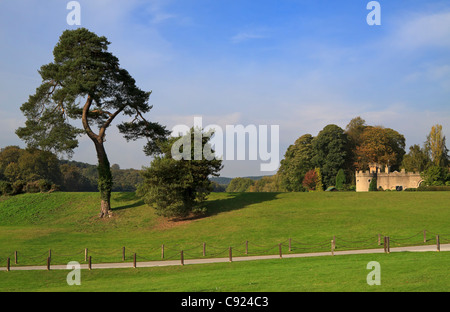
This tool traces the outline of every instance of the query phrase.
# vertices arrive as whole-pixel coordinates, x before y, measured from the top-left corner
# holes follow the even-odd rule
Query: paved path
[[[437,248],[436,245],[428,245],[424,246],[419,246],[399,247],[391,248],[389,252],[428,252],[432,251],[436,252]],[[141,268],[152,267],[175,266],[181,265],[181,260],[168,260],[164,261],[137,262],[136,267]],[[217,263],[229,262],[229,257],[225,258],[188,259],[184,259],[184,265],[198,264]],[[335,256],[343,255],[362,254],[375,254],[384,253],[384,248],[379,248],[377,249],[356,250],[344,251],[334,251]],[[127,268],[133,268],[133,263],[126,262],[128,263],[114,263],[92,264],[92,269],[104,269]],[[280,255],[266,255],[262,256],[257,256],[235,257],[232,258],[232,262],[274,259],[279,259]],[[289,254],[282,255],[283,258],[299,258],[325,256],[331,256],[331,252],[319,252],[315,253]],[[11,271],[47,270],[47,266],[15,266],[11,265]],[[68,270],[66,265],[52,265],[50,270]],[[440,249],[442,251],[450,251],[450,244],[441,244]],[[88,269],[88,264],[81,264],[81,269]],[[0,271],[6,271],[6,267],[0,267]]]

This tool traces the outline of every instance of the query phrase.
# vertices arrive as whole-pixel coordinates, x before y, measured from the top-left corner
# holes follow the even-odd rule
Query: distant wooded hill
[[[61,160],[61,169],[65,182],[64,184],[66,189],[73,191],[98,191],[97,184],[98,175],[97,170],[97,166],[81,162],[75,161]],[[111,167],[113,178],[113,192],[131,192],[136,191],[137,185],[141,183],[143,180],[140,174],[140,170],[132,169],[121,169],[119,165],[113,164]]]
[[[228,186],[233,178],[225,177],[214,177],[210,178],[211,181],[220,184],[218,185]],[[251,176],[247,177],[243,177],[256,181],[259,180],[263,178],[263,176]]]

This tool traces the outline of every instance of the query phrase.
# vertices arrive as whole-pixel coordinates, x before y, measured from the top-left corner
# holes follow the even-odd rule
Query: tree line
[[[365,120],[357,116],[350,121],[345,130],[334,124],[325,126],[315,137],[310,134],[305,134],[298,138],[287,150],[276,175],[256,181],[246,178],[237,178],[232,180],[225,191],[232,192],[256,192],[260,191],[279,192],[322,191],[332,187],[341,190],[355,190],[355,171],[360,170],[369,170],[369,164],[375,163],[383,167],[389,166],[391,171],[403,169],[410,172],[421,172],[425,185],[434,186],[450,185],[450,178],[449,169],[450,159],[441,125],[434,125],[422,146],[416,145],[411,146],[407,154],[405,150],[405,137],[395,130],[381,126],[367,125]]]
[[[59,160],[56,155],[48,151],[43,151],[36,148],[29,148],[23,149],[17,146],[8,146],[0,149],[0,195],[15,195],[23,193],[49,192],[58,190],[69,192],[98,192],[97,180],[98,176],[97,166],[75,161],[63,160]],[[124,191],[135,191],[137,187],[143,180],[139,170],[131,169],[121,169],[119,165],[115,164],[110,167],[113,175],[113,185],[112,190],[116,192]]]

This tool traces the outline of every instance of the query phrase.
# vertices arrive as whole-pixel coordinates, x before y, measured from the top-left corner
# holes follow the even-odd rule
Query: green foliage
[[[0,175],[5,180],[3,194],[8,194],[13,195],[25,192],[38,192],[50,190],[52,185],[59,185],[62,181],[62,177],[59,165],[59,161],[55,155],[49,152],[39,150],[34,148],[24,149],[14,146],[8,146],[0,151]],[[50,188],[46,187],[50,184]]]
[[[433,165],[428,168],[422,173],[422,177],[424,180],[423,184],[426,186],[441,186],[445,185],[446,181],[450,180],[449,173],[448,169],[435,165]]]
[[[435,166],[447,167],[450,162],[449,151],[446,145],[446,138],[443,133],[443,129],[442,125],[438,124],[433,126],[429,134],[425,143],[425,148],[431,160]]]
[[[106,158],[103,163],[99,163],[97,167],[98,173],[98,188],[100,192],[101,198],[101,199],[105,201],[109,201],[112,190],[112,186],[113,182],[112,175],[109,162]]]
[[[226,189],[226,192],[232,192],[230,193],[239,192],[245,192],[249,191],[249,188],[255,184],[255,181],[249,178],[243,178],[239,177],[231,180],[229,184]]]
[[[312,141],[313,139],[312,135],[306,134],[297,139],[294,145],[289,146],[288,150],[286,151],[284,159],[281,161],[278,173],[280,177],[280,188],[286,191],[294,191],[296,192],[305,190],[302,184],[306,173],[313,167],[311,162],[313,155]]]
[[[417,188],[417,191],[423,191],[427,192],[436,191],[450,191],[450,185],[435,185],[431,186],[419,186],[421,187]]]
[[[414,145],[409,148],[409,153],[405,155],[402,162],[402,166],[406,171],[411,172],[422,172],[431,165],[431,161],[427,152],[425,148],[422,148],[418,145]]]
[[[343,190],[346,183],[346,178],[345,173],[343,169],[340,169],[336,177],[336,182],[335,187],[339,190]]]
[[[369,185],[369,192],[378,191],[377,184],[377,178],[374,177],[371,181]]]
[[[154,207],[157,214],[166,217],[173,218],[186,217],[192,214],[204,213],[206,210],[204,205],[207,195],[212,191],[211,183],[208,178],[210,176],[218,176],[218,172],[222,169],[222,161],[218,160],[213,157],[209,160],[203,152],[207,150],[211,152],[210,156],[214,156],[214,152],[209,144],[211,133],[205,134],[200,129],[192,129],[189,133],[184,136],[172,138],[160,145],[161,155],[155,157],[150,166],[143,171],[144,182],[138,187],[138,195],[142,197],[145,203]],[[174,151],[188,157],[179,159],[178,155],[173,155]],[[202,138],[199,146],[197,146],[199,136]],[[182,145],[178,145],[181,141]]]
[[[314,153],[314,157],[311,159],[314,166],[321,169],[322,182],[325,187],[333,186],[335,182],[335,178],[339,169],[345,167],[349,153],[349,145],[347,136],[341,128],[335,125],[328,125],[313,139],[312,144]]]
[[[320,168],[316,168],[315,170],[317,175],[317,179],[316,186],[315,190],[320,192],[324,190],[324,186],[322,181],[322,173]]]
[[[222,185],[214,181],[211,181],[212,192],[226,192],[227,185],[226,187],[226,185]]]
[[[10,182],[4,181],[0,181],[0,195],[10,195],[12,192],[12,186]]]
[[[274,175],[272,176],[267,176],[263,177],[255,182],[252,186],[250,186],[248,191],[251,192],[279,192],[281,191],[280,182],[280,176],[278,175]]]

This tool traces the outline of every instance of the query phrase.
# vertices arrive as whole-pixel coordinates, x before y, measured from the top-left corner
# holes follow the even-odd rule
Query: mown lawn
[[[0,292],[159,292],[326,292],[330,291],[345,292],[444,292],[450,291],[450,265],[450,252],[426,252],[424,253],[399,253],[364,255],[330,256],[310,258],[283,259],[242,262],[150,268],[124,269],[99,269],[90,271],[81,270],[81,286],[69,286],[66,281],[67,275],[70,271],[22,271],[0,272]],[[380,285],[368,286],[366,277],[372,270],[367,268],[367,264],[372,261],[380,262]]]
[[[129,262],[134,252],[143,260],[161,260],[161,245],[165,244],[165,259],[178,258],[180,250],[184,250],[186,258],[202,258],[203,242],[207,243],[207,257],[227,255],[227,248],[232,245],[234,256],[244,255],[247,240],[250,254],[278,253],[278,243],[283,243],[283,252],[287,254],[289,238],[292,244],[292,252],[329,251],[331,237],[336,236],[337,250],[377,247],[377,234],[390,235],[392,247],[401,244],[419,244],[423,241],[422,230],[427,230],[428,244],[434,244],[435,234],[440,234],[442,243],[450,242],[450,210],[449,206],[450,192],[418,192],[324,193],[253,193],[235,194],[219,193],[211,194],[208,203],[208,215],[202,218],[177,222],[172,222],[158,216],[133,193],[115,193],[113,197],[114,217],[106,220],[98,220],[99,200],[97,193],[61,193],[23,195],[0,200],[0,265],[5,266],[6,257],[13,257],[14,251],[19,252],[19,265],[34,264],[45,265],[49,249],[52,249],[52,263],[65,264],[70,261],[83,261],[85,248],[89,248],[89,254],[98,262],[114,262],[122,260],[122,247],[126,246],[126,257]]]

